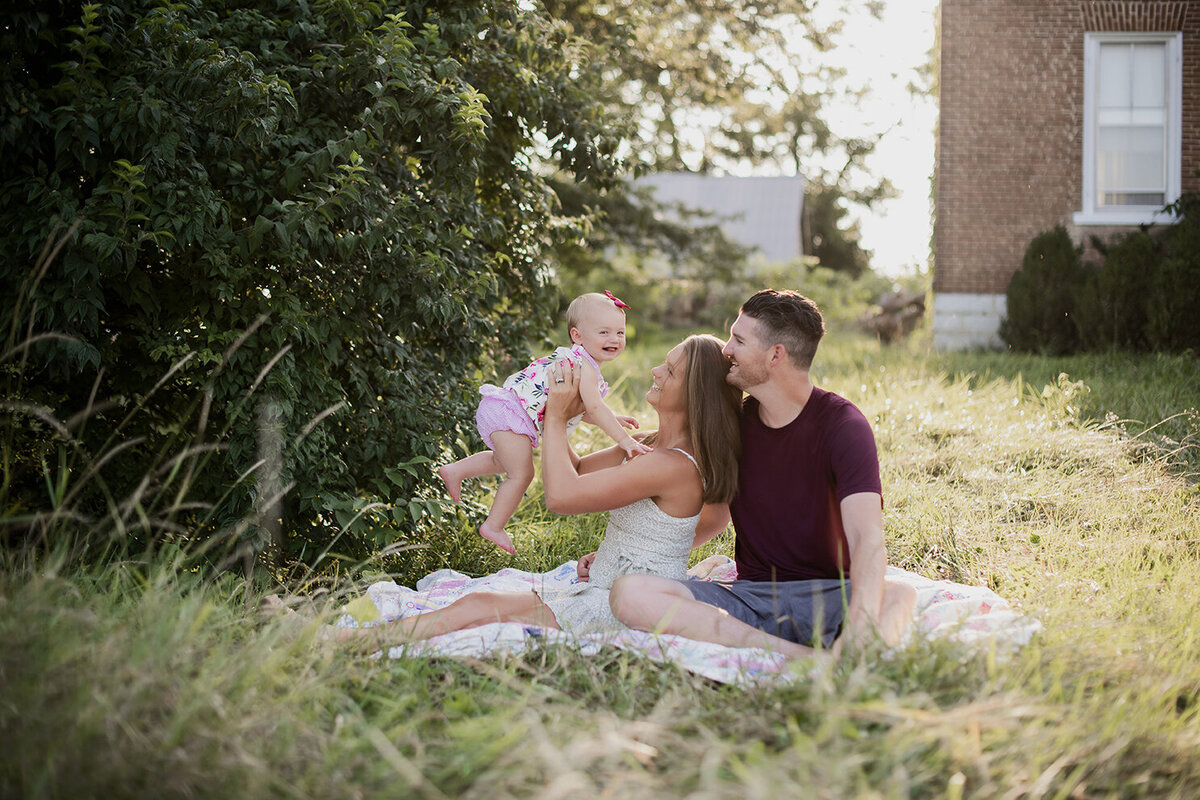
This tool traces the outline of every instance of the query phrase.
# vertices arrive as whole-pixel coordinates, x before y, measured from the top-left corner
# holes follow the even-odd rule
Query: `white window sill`
[[[1075,212],[1073,216],[1073,223],[1078,226],[1124,226],[1147,225],[1163,225],[1176,224],[1179,220],[1178,216],[1156,209],[1143,211],[1132,209],[1131,210],[1102,212],[1086,211]]]

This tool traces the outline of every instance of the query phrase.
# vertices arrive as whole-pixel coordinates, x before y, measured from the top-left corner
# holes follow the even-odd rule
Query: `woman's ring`
[[[556,383],[562,383],[564,382],[564,378],[558,377],[556,377],[555,380]]]

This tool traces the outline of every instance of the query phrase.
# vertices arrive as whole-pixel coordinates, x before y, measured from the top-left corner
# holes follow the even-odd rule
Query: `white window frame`
[[[1084,34],[1083,160],[1082,169],[1082,210],[1073,215],[1075,225],[1118,225],[1169,224],[1178,221],[1175,216],[1161,211],[1162,206],[1130,206],[1097,208],[1096,203],[1096,87],[1100,45],[1111,43],[1164,43],[1167,47],[1168,84],[1165,93],[1167,102],[1166,183],[1165,205],[1172,203],[1181,195],[1182,107],[1182,33],[1089,32]]]

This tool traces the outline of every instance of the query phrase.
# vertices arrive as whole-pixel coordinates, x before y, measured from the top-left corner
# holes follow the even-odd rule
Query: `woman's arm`
[[[613,445],[605,449],[588,454],[580,458],[576,466],[578,473],[582,475],[588,473],[619,466],[626,458],[624,451],[618,446]]]
[[[587,473],[618,466],[629,457],[620,446],[611,446],[604,449],[587,454],[578,460],[575,464],[577,470],[581,475]],[[655,431],[640,431],[632,436],[637,441],[642,442]]]
[[[731,516],[728,504],[706,504],[703,508],[692,545],[693,549],[707,542],[725,530],[731,520]]]
[[[663,452],[654,452],[610,468],[589,471],[581,475],[571,463],[565,422],[578,411],[580,367],[575,365],[555,375],[564,378],[563,384],[552,381],[543,424],[542,453],[542,477],[547,508],[556,513],[567,514],[603,511],[624,506],[641,499],[675,493],[695,480],[695,469],[686,459]],[[602,453],[591,466],[614,457]]]

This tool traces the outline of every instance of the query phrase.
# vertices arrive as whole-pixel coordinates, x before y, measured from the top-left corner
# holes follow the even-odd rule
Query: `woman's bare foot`
[[[462,478],[458,477],[453,474],[452,465],[444,465],[438,469],[439,475],[443,481],[447,492],[455,504],[460,504],[461,500],[461,490]]]
[[[324,644],[343,644],[349,642],[353,642],[362,638],[359,631],[364,629],[347,628],[330,625],[324,625],[317,629],[315,640]]]
[[[479,530],[480,535],[487,540],[495,544],[503,550],[511,554],[516,554],[516,550],[511,538],[503,528],[496,530],[492,530],[485,521],[480,527]]]
[[[257,609],[257,614],[259,618],[265,621],[288,615],[296,615],[296,611],[289,607],[279,595],[275,594],[271,594],[262,598]]]

